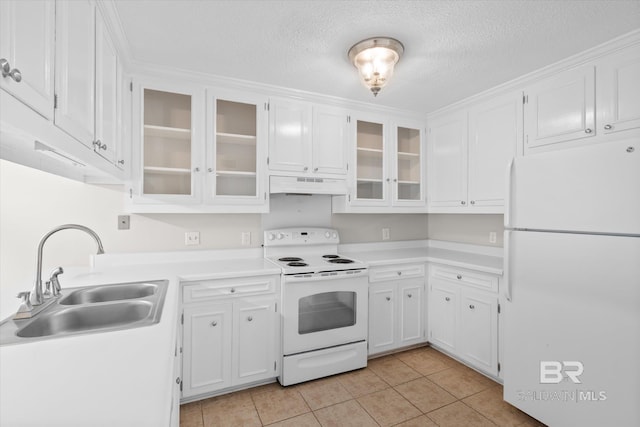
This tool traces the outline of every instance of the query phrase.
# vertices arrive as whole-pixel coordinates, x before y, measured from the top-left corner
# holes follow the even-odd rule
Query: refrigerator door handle
[[[513,181],[512,183],[514,164],[515,158],[512,158],[509,163],[506,172],[506,188],[504,204],[504,226],[511,228],[511,207],[512,191]]]
[[[510,240],[513,232],[509,230],[504,230],[504,252],[505,256],[503,269],[504,267],[505,293],[505,297],[507,301],[511,302],[512,298],[511,291],[510,263],[512,246]]]

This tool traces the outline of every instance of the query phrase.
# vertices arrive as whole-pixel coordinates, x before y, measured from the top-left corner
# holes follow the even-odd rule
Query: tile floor
[[[283,388],[275,383],[187,404],[181,406],[181,427],[195,427],[284,426],[289,427],[334,426],[338,427],[357,426],[440,426],[444,427],[481,426],[545,426],[502,400],[502,386],[494,382],[430,347],[423,347],[368,361],[368,368]]]

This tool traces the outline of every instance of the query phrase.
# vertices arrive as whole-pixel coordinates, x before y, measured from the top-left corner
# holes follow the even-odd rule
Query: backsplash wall
[[[503,233],[504,229],[503,220],[503,215],[491,214],[429,214],[427,222],[428,231],[428,239],[441,240],[489,246],[503,247]],[[496,243],[489,243],[489,232],[496,232]]]

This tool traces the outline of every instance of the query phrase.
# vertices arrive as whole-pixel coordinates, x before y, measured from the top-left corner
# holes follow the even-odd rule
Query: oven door
[[[367,336],[368,288],[367,270],[350,270],[338,272],[285,276],[283,282],[283,352],[285,356],[312,350],[365,340]]]

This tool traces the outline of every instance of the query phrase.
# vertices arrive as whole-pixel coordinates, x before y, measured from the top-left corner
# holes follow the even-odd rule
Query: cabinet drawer
[[[229,297],[247,295],[257,295],[275,293],[278,287],[278,282],[281,276],[261,276],[257,277],[251,277],[227,279],[223,279],[196,281],[184,282],[183,287],[183,303],[197,302],[208,299],[224,297]]]
[[[463,269],[459,269],[435,265],[431,265],[430,270],[430,277],[442,279],[480,289],[496,292],[498,291],[498,277],[486,274],[471,271]]]
[[[425,275],[425,268],[424,264],[408,264],[404,265],[400,265],[385,267],[371,268],[369,272],[369,282],[372,283],[384,281],[424,277]]]

